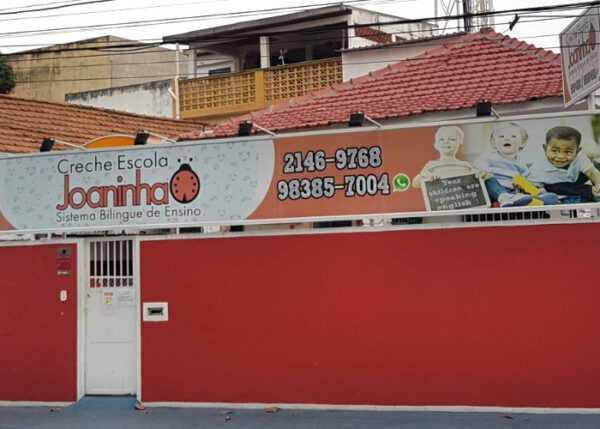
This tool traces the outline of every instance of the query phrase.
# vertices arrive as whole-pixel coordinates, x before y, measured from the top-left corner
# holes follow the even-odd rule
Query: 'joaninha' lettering
[[[141,181],[141,170],[136,170],[135,177],[135,184],[124,184],[104,186],[93,186],[87,189],[76,187],[70,190],[70,178],[68,174],[64,176],[64,189],[63,202],[55,206],[59,210],[64,210],[70,207],[74,209],[79,209],[85,206],[92,208],[107,207],[112,204],[113,207],[121,207],[129,205],[138,206],[143,202],[145,197],[145,205],[161,205],[168,204],[169,200],[168,183],[157,183],[150,185]],[[122,183],[123,177],[118,175],[117,182]]]

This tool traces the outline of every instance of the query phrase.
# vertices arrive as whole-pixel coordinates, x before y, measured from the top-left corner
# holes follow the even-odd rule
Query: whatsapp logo
[[[399,191],[405,191],[409,188],[410,182],[410,181],[409,177],[405,174],[401,173],[402,174],[398,174],[393,178],[393,182],[394,192]]]

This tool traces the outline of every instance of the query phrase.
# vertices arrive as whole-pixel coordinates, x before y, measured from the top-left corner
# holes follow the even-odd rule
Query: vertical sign
[[[560,33],[564,103],[567,107],[582,99],[600,87],[599,71],[600,65],[600,28],[599,7],[592,7],[583,13]]]

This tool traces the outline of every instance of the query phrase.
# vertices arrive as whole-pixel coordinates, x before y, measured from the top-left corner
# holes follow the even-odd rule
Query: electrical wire
[[[0,33],[0,37],[17,37],[47,34],[66,33],[78,31],[89,31],[102,29],[127,28],[133,28],[141,26],[159,25],[193,21],[197,20],[249,16],[258,14],[281,13],[286,11],[301,10],[307,10],[306,6],[301,7],[296,7],[276,8],[220,14],[212,14],[139,21],[130,21],[117,23],[92,25],[69,27],[61,27],[42,30],[30,30],[4,33]],[[379,23],[379,25],[390,25],[429,22],[429,21],[458,20],[469,18],[496,16],[519,13],[561,10],[579,9],[595,5],[599,5],[600,1],[595,0],[564,5],[543,6],[519,8],[497,11],[482,12],[473,14],[465,14],[448,17],[434,17],[411,19],[402,19],[394,21],[384,22]],[[367,3],[373,0],[350,0],[346,4],[354,4]],[[314,7],[323,7],[340,5],[338,3],[326,3]],[[372,24],[354,24],[355,28]]]
[[[95,42],[91,41],[86,43],[86,47],[74,47],[58,49],[51,49],[55,52],[73,51],[82,50],[89,50],[93,48],[88,45]],[[348,27],[369,26],[375,25],[378,26],[384,26],[389,24],[384,22],[375,23],[359,24]],[[302,34],[317,34],[320,32],[326,32],[331,30],[325,29],[319,29],[315,30],[304,30]],[[227,42],[226,38],[222,37],[212,39],[204,38],[203,41],[210,42]],[[405,33],[431,32],[429,29],[420,30],[418,29],[413,29]],[[533,22],[527,14],[523,14],[524,19],[529,19],[529,22]],[[272,35],[282,35],[290,32],[277,32]],[[115,44],[122,43],[131,43],[131,41],[124,42],[115,42]],[[447,27],[447,31],[458,27]],[[15,46],[17,45],[5,45],[0,47],[6,47]],[[453,17],[446,17],[450,20],[453,20]],[[106,43],[100,41],[96,43]],[[35,44],[34,46],[39,46],[39,44]],[[7,56],[11,54],[3,54]],[[149,40],[156,40],[154,39],[146,39]],[[76,41],[71,43],[77,43]],[[138,44],[140,47],[142,44]]]
[[[49,6],[51,5],[58,4],[73,3],[81,1],[82,0],[64,0],[60,1],[50,2],[43,3],[33,4],[17,7],[12,7],[1,9],[0,8],[0,12],[16,10],[21,10],[33,7]]]
[[[37,50],[29,52],[38,54],[42,52],[48,55],[54,55],[58,53],[70,51],[87,51],[94,50],[98,51],[111,49],[116,50],[105,54],[87,55],[82,55],[76,57],[79,58],[86,58],[119,55],[125,55],[129,53],[132,55],[142,55],[151,53],[164,52],[165,47],[157,50],[143,50],[161,45],[161,43],[152,44],[148,44],[126,41],[114,41],[109,47],[104,40],[95,43],[102,43],[103,45],[99,47],[92,46],[55,49],[45,51]],[[409,31],[398,31],[386,33],[391,36],[421,33],[430,33],[432,29],[414,29]],[[28,54],[28,51],[24,52],[3,55],[10,58],[11,63],[30,62],[29,58],[11,58]],[[300,39],[285,40],[286,43],[303,42],[316,42],[330,39],[314,38],[304,38]],[[429,46],[434,47],[443,44],[450,45],[454,42],[445,41],[440,43],[435,41],[431,42],[419,42],[421,46]],[[210,57],[208,61],[224,61],[231,60],[231,57]],[[550,33],[540,35],[530,36],[530,38],[539,38],[556,36],[559,33]],[[538,22],[559,18],[551,17],[542,19],[534,20],[529,17],[529,23]],[[45,58],[41,57],[36,58],[36,61],[51,61],[56,60],[54,56]],[[319,30],[311,31],[306,34],[318,34],[322,32],[328,32],[332,30]],[[238,40],[238,45],[245,46],[259,45],[261,43],[240,43]],[[347,39],[362,38],[362,36],[346,36]],[[499,22],[496,26],[507,25],[511,22]],[[194,60],[180,60],[180,62],[193,62]],[[556,45],[545,49],[559,48]],[[162,60],[154,63],[167,63]],[[457,29],[460,27],[449,27],[449,29]],[[397,47],[402,49],[404,44]],[[126,50],[123,48],[136,48]],[[226,39],[221,41],[226,44]],[[443,39],[446,36],[438,36]],[[88,65],[81,65],[82,68]],[[149,65],[154,62],[148,62]],[[38,68],[47,68],[43,66]]]
[[[4,33],[0,33],[0,37],[15,37],[24,35],[26,36],[59,33],[67,33],[77,31],[84,31],[102,29],[126,28],[137,27],[147,25],[157,25],[193,21],[243,17],[259,15],[275,15],[322,8],[336,6],[340,6],[340,2],[331,2],[310,6],[303,5],[297,6],[285,7],[243,11],[208,14],[182,17],[162,18],[154,20],[131,21],[116,23],[90,25],[71,27],[62,27],[40,30],[30,30]],[[414,0],[350,0],[343,3],[348,5],[357,4],[384,3],[405,2]]]
[[[91,15],[107,13],[124,12],[138,10],[142,10],[164,8],[168,8],[193,5],[207,3],[216,3],[232,1],[233,0],[195,0],[197,1],[182,3],[171,3],[162,5],[158,5],[135,7],[116,9],[111,9],[95,11],[89,11],[77,13],[70,13],[38,16],[34,17],[21,17],[4,20],[0,19],[0,22],[9,21],[40,19],[61,17],[87,15]],[[417,0],[401,0],[406,2],[419,1]]]
[[[182,64],[189,63],[193,63],[195,59],[183,60],[174,60],[158,61],[126,62],[117,64],[117,66],[132,65],[174,64],[178,62]],[[419,42],[419,46],[424,47],[428,49],[445,45],[450,46],[454,44],[458,44],[463,42],[450,42],[452,41],[437,42],[438,35],[436,39],[428,42],[424,40]],[[108,64],[79,64],[77,65],[64,65],[60,68],[75,68],[102,67]],[[13,56],[19,56],[23,54],[7,54],[10,63],[27,62],[31,62],[30,59],[9,58]],[[96,55],[78,56],[73,58],[78,60],[82,58],[97,57],[108,57],[122,53],[111,53]],[[50,66],[35,66],[31,67],[13,67],[14,71],[41,69],[46,69]],[[142,51],[131,53],[134,55],[145,55],[153,53],[165,53],[164,47],[160,50]],[[207,58],[207,61],[216,62],[231,61],[233,57],[213,57]],[[397,46],[386,46],[387,49],[394,48],[400,49],[406,47],[405,43]],[[317,42],[326,39],[302,39],[303,42]],[[54,56],[49,58],[36,58],[36,61],[46,60],[51,61],[56,59]],[[406,34],[406,32],[393,32],[388,35]],[[344,36],[347,38],[354,38],[359,39],[363,37],[359,36]],[[182,52],[181,55],[189,56],[190,53]],[[54,54],[55,51],[48,51],[47,54]],[[452,36],[439,36],[443,39]],[[465,33],[457,33],[459,35]],[[416,41],[420,39],[412,39]],[[174,54],[174,51],[169,51]]]
[[[21,10],[5,12],[0,12],[0,16],[5,15],[14,15],[18,14],[38,12],[43,11],[60,9],[73,7],[93,4],[100,3],[112,2],[116,0],[90,0],[77,3],[72,3],[63,5],[47,7],[35,9],[25,10]]]
[[[113,79],[147,78],[162,77],[171,77],[172,74],[168,75],[140,76],[113,77]],[[131,64],[131,65],[175,63],[176,59],[171,61],[159,61],[153,62],[131,63],[124,63],[121,65]],[[82,79],[54,80],[51,81],[65,81],[88,80],[101,80],[107,78],[84,78]],[[448,42],[444,43],[436,43],[430,45],[432,46],[449,45],[453,42]],[[87,67],[102,66],[100,65],[82,65],[78,66],[64,66],[67,67]],[[147,49],[148,45],[141,47],[137,43],[137,49]],[[533,37],[545,37],[554,35],[556,34],[551,34],[547,35],[539,35]],[[29,68],[19,68],[16,70],[36,69],[36,67],[31,67]],[[545,19],[558,19],[554,14]],[[387,59],[385,63],[398,62],[392,59]],[[180,60],[180,63],[191,62],[194,60]],[[370,25],[377,25],[384,24],[386,23],[373,23]],[[102,54],[107,56],[117,54],[115,53],[111,53],[109,54]],[[213,57],[210,61],[215,61],[218,59]],[[355,64],[363,64],[361,63],[348,63],[348,65]],[[148,52],[137,52],[137,54],[143,54]],[[223,60],[231,60],[231,58],[223,58]],[[449,19],[453,19],[456,17],[446,17]],[[51,54],[56,51],[47,51]],[[536,21],[542,21],[542,19],[536,19]],[[421,44],[422,46],[426,46],[428,44]],[[563,7],[568,5],[558,5]],[[403,48],[401,44],[398,48]],[[504,25],[504,23],[500,23],[499,25]],[[82,59],[83,56],[77,57]],[[361,36],[353,36],[357,38]],[[90,48],[82,48],[88,50]],[[401,61],[404,59],[399,59],[397,60]],[[117,53],[122,55],[122,52]],[[501,10],[497,13],[503,12]],[[532,16],[527,18],[533,18]],[[552,48],[558,48],[557,46]]]

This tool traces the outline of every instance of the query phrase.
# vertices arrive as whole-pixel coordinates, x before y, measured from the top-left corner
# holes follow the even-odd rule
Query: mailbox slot
[[[151,322],[154,321],[168,321],[168,302],[147,302],[143,304],[143,321]]]

